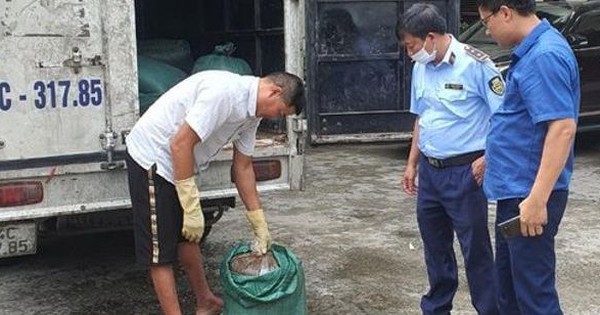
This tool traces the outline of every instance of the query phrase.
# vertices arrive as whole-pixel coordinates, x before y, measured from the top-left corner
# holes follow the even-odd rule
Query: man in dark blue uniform
[[[492,118],[490,133],[487,141],[484,189],[489,199],[497,200],[497,224],[520,215],[520,228],[522,236],[507,238],[496,228],[496,265],[499,281],[499,306],[501,314],[550,315],[562,314],[555,285],[555,257],[554,240],[567,203],[568,189],[573,166],[573,140],[576,130],[580,93],[578,66],[572,50],[560,33],[545,20],[541,21],[535,14],[535,0],[477,0],[482,21],[488,28],[487,32],[503,48],[513,48],[512,61],[508,74],[505,101]]]
[[[485,141],[492,113],[503,102],[504,84],[499,72],[486,54],[459,42],[446,31],[446,21],[434,5],[418,3],[407,10],[399,21],[397,31],[398,38],[414,62],[411,89],[411,112],[417,115],[413,136],[413,143],[402,182],[404,191],[410,195],[417,195],[417,217],[424,248],[425,259],[429,280],[429,291],[422,297],[421,308],[424,314],[450,314],[453,299],[458,286],[457,264],[453,244],[456,231],[463,254],[472,303],[478,314],[490,315],[497,314],[496,287],[492,250],[488,230],[488,214],[487,201],[480,185],[483,177]],[[415,183],[417,168],[419,179],[418,189]]]

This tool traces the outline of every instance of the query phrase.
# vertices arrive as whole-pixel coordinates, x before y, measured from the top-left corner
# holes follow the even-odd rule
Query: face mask
[[[414,61],[425,65],[435,60],[435,59],[437,52],[436,48],[436,44],[434,42],[434,47],[432,52],[430,55],[425,49],[425,42],[424,44],[421,50],[420,50],[416,53],[410,56]]]

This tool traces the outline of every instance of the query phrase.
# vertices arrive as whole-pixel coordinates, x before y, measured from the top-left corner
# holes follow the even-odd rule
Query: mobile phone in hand
[[[502,222],[498,224],[500,231],[505,238],[508,239],[520,236],[522,235],[521,233],[520,220],[520,216],[517,216]]]

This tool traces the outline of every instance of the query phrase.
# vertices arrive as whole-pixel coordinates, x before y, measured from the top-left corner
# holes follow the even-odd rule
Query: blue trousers
[[[453,247],[455,231],[458,238],[464,260],[472,304],[480,315],[498,314],[497,303],[496,282],[492,249],[488,229],[488,213],[487,200],[481,188],[474,180],[470,164],[439,169],[432,166],[422,157],[419,163],[419,182],[417,202],[417,217],[420,231],[424,246],[424,252],[429,282],[429,291],[422,297],[421,308],[424,314],[450,314],[453,299],[458,286],[458,274],[455,253]]]
[[[556,315],[563,314],[560,306],[555,284],[555,238],[566,207],[568,191],[554,191],[551,195],[547,204],[548,218],[548,223],[544,228],[543,235],[535,237],[519,237],[507,240],[501,234],[498,228],[496,228],[496,266],[499,282],[499,292],[498,301],[501,314],[546,315]],[[517,198],[498,201],[497,210],[497,224],[519,214],[519,205],[523,198]]]

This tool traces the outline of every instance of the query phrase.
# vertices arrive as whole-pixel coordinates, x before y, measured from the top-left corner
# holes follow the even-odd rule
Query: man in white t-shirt
[[[134,214],[134,228],[137,262],[149,267],[155,290],[164,314],[181,314],[172,266],[178,260],[184,268],[197,300],[197,315],[219,314],[223,304],[222,300],[214,295],[207,284],[200,249],[198,245],[204,230],[204,219],[200,204],[200,193],[194,177],[195,165],[201,170],[207,168],[210,161],[229,141],[233,141],[233,174],[239,195],[246,207],[246,215],[256,237],[254,249],[258,254],[266,254],[271,244],[271,238],[257,191],[251,156],[254,150],[256,131],[262,118],[277,118],[300,113],[305,105],[304,85],[301,79],[289,73],[277,72],[262,78],[239,75],[223,71],[205,71],[194,75],[183,81],[161,96],[139,120],[126,138],[129,184]]]

